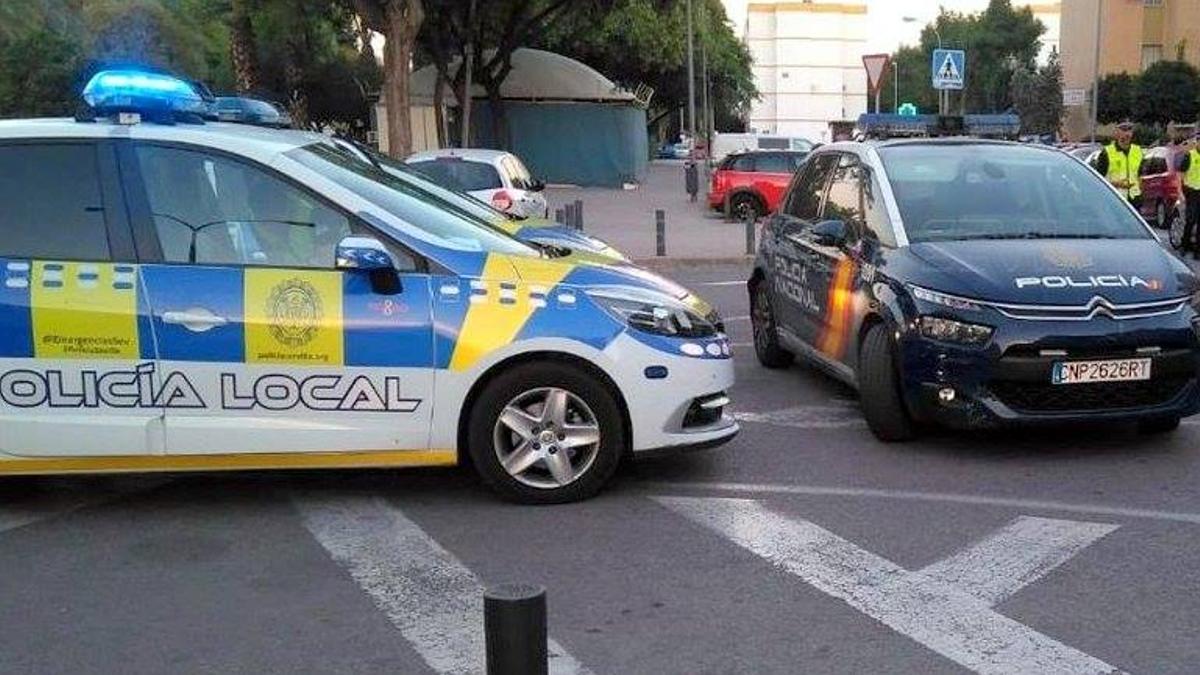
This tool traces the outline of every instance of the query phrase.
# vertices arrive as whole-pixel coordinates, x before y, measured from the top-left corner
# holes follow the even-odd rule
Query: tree
[[[673,114],[687,104],[686,0],[615,0],[600,14],[574,14],[555,30],[542,33],[538,45],[585,62],[629,90],[645,83],[655,89],[650,112],[651,127],[661,120],[674,120]],[[695,0],[696,60],[704,50],[708,57],[709,85],[714,115],[714,125],[718,130],[732,131],[742,129],[750,103],[759,95],[754,85],[749,52],[733,31],[720,0]]]
[[[417,36],[426,16],[423,0],[352,0],[352,7],[366,26],[385,37],[383,95],[387,110],[386,128],[390,155],[402,158],[411,152],[412,136],[409,93],[411,77],[410,69]]]
[[[1141,122],[1164,125],[1170,122],[1191,122],[1197,120],[1197,109],[1200,105],[1200,74],[1195,67],[1185,61],[1160,61],[1146,68],[1138,79],[1133,109],[1135,118]]]
[[[453,92],[462,112],[469,109],[470,103],[466,77],[469,68],[473,81],[483,88],[488,99],[492,125],[492,136],[499,147],[506,148],[510,146],[504,103],[501,92],[503,84],[511,72],[513,54],[519,47],[534,46],[539,35],[552,30],[569,16],[595,16],[595,11],[606,3],[601,0],[440,0],[438,9],[421,35],[421,54],[433,64],[439,75],[439,81]]]
[[[1133,106],[1138,86],[1138,77],[1123,72],[1105,75],[1099,82],[1099,89],[1097,115],[1098,122],[1106,124],[1117,122],[1125,118],[1134,118]]]
[[[251,18],[251,0],[232,0],[230,18],[230,55],[237,91],[244,93],[253,91],[259,87],[258,60],[254,30]]]
[[[1012,74],[1012,93],[1013,105],[1020,117],[1022,132],[1032,134],[1056,134],[1059,129],[1063,115],[1062,92],[1062,71],[1057,51],[1051,53],[1047,64],[1033,71],[1020,67]]]
[[[1040,38],[1045,28],[1028,7],[1014,9],[1010,0],[991,0],[986,10],[975,15],[942,10],[934,24],[924,27],[919,48],[902,47],[892,58],[901,66],[901,87],[905,99],[917,102],[921,109],[936,109],[936,94],[929,83],[933,51],[938,45],[940,33],[943,48],[965,49],[966,65],[965,89],[952,96],[952,108],[957,112],[985,113],[1006,111],[1013,104],[1011,81],[1014,73],[1023,68],[1032,72],[1041,45]]]
[[[0,117],[62,116],[71,114],[77,106],[77,90],[75,80],[83,60],[76,41],[47,28],[41,27],[11,39],[0,40]]]

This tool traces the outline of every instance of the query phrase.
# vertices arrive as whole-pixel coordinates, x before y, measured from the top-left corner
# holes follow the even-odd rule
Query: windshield
[[[439,159],[411,162],[412,165],[442,184],[467,191],[478,191],[498,189],[503,187],[500,175],[495,167],[490,164],[466,160],[456,157],[444,157]]]
[[[1151,236],[1138,217],[1087,167],[1061,153],[1021,146],[916,144],[885,147],[879,149],[910,242],[980,239],[1100,238],[1105,239],[1145,239]]]
[[[286,152],[287,156],[361,196],[430,236],[435,244],[457,250],[482,251],[528,255],[538,255],[537,251],[472,216],[456,204],[416,187],[409,181],[396,177],[328,144],[317,143]]]

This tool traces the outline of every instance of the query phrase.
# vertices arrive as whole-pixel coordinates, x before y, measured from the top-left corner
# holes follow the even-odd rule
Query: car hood
[[[568,258],[551,259],[514,256],[500,256],[493,254],[490,259],[503,258],[509,264],[502,267],[489,263],[487,268],[495,272],[503,271],[503,276],[509,276],[508,269],[516,277],[528,283],[563,284],[585,289],[589,287],[631,287],[654,291],[674,298],[702,316],[715,317],[713,306],[690,290],[656,273],[630,264],[573,262]]]
[[[555,224],[550,221],[530,219],[522,222],[523,227],[513,234],[518,239],[525,242],[534,242],[558,247],[570,251],[570,255],[580,256],[594,262],[629,262],[625,256],[605,242],[574,229]]]
[[[1179,297],[1194,292],[1197,286],[1196,277],[1187,266],[1166,251],[1156,239],[1139,240],[981,240],[917,243],[901,249],[908,260],[898,260],[900,267],[912,266],[901,275],[902,280],[943,292],[989,301],[1018,304],[1083,305],[1099,294],[1113,303],[1149,302]]]

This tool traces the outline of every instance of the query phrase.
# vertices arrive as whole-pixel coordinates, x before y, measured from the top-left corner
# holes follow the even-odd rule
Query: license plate
[[[1151,376],[1151,358],[1140,359],[1124,359],[1089,361],[1071,361],[1054,363],[1051,379],[1053,384],[1069,384],[1103,382],[1142,381],[1149,380]]]

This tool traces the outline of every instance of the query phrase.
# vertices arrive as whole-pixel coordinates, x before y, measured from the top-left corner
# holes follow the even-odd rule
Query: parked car
[[[1170,145],[1145,150],[1140,171],[1143,195],[1140,214],[1150,225],[1170,231],[1177,230],[1181,234],[1185,209],[1182,194],[1182,177],[1176,168],[1178,157]],[[1103,146],[1089,145],[1069,150],[1070,154],[1094,167]]]
[[[1142,162],[1141,175],[1143,201],[1141,211],[1147,221],[1159,228],[1169,229],[1173,219],[1183,217],[1182,198],[1182,175],[1177,169],[1181,146],[1160,146],[1146,151]]]
[[[392,158],[362,144],[342,138],[335,138],[334,142],[341,148],[401,181],[407,186],[445,201],[447,205],[486,225],[500,230],[526,243],[545,249],[554,257],[572,257],[572,261],[586,261],[604,264],[629,263],[628,258],[601,239],[541,217],[519,217],[499,211],[475,197],[454,187],[441,184],[414,166]]]
[[[716,133],[713,139],[712,158],[716,161],[722,161],[729,155],[734,153],[758,150],[788,150],[808,152],[815,148],[815,144],[806,138],[800,137],[745,133]]]
[[[727,155],[712,176],[708,201],[710,208],[724,212],[728,201],[729,215],[740,220],[751,218],[755,219],[775,211],[795,172],[803,163],[809,151],[753,151]]]
[[[267,101],[248,97],[228,96],[224,96],[216,98],[216,111],[219,121],[240,123],[275,128],[289,128],[292,122],[289,115],[286,119],[276,107]]]
[[[412,154],[406,161],[444,186],[460,189],[504,212],[521,217],[548,217],[548,206],[543,192],[545,185],[541,180],[535,179],[517,156],[506,151],[479,149],[439,149]]]

